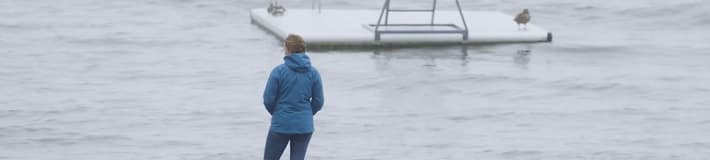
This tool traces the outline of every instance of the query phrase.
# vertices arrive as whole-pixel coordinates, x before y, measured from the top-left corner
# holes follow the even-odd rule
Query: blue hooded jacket
[[[274,132],[296,134],[312,133],[314,131],[313,122],[313,117],[322,107],[324,103],[323,87],[319,73],[310,63],[309,57],[304,53],[296,53],[284,57],[284,64],[279,65],[273,69],[269,77],[263,97],[266,109],[272,116],[270,130]]]

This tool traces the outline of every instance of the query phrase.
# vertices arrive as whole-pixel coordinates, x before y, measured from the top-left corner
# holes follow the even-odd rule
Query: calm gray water
[[[404,160],[525,159],[563,160],[576,159],[700,160],[710,158],[710,55],[707,41],[710,36],[710,2],[701,0],[634,0],[562,1],[462,0],[465,10],[491,10],[514,14],[525,8],[531,9],[534,23],[554,32],[554,43],[489,45],[462,47],[436,47],[380,50],[324,50],[309,54],[323,75],[326,89],[326,107],[316,118],[316,131],[309,150],[308,159],[337,160],[396,159]],[[0,159],[17,160],[54,160],[194,159],[207,160],[238,159],[261,159],[269,118],[261,103],[261,95],[268,71],[281,62],[280,42],[249,22],[249,9],[266,6],[262,0],[134,0],[112,1],[90,0],[0,0]],[[325,8],[360,9],[378,9],[383,0],[322,0]],[[310,8],[311,0],[281,0],[289,8]],[[392,4],[410,8],[430,6],[430,0],[414,0]],[[441,8],[453,8],[453,3],[441,0]]]

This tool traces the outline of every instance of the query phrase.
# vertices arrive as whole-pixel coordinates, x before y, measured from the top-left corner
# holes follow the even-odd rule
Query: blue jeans
[[[290,142],[290,160],[304,160],[306,152],[312,133],[300,134],[288,134],[280,133],[269,131],[265,147],[264,156],[264,160],[279,160],[288,143]]]

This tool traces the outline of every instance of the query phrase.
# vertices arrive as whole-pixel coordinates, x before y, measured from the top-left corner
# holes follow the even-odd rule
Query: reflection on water
[[[530,61],[530,58],[531,50],[518,50],[514,56],[513,55],[513,60],[515,63],[516,64],[522,68],[528,69],[527,68],[527,66]]]
[[[474,46],[464,45],[444,47],[430,47],[408,48],[373,48],[372,53],[373,53],[372,58],[379,69],[387,69],[391,60],[417,59],[421,59],[421,65],[428,68],[436,68],[438,61],[443,59],[450,60],[458,60],[461,68],[466,68],[472,61],[481,60],[471,57],[477,55],[514,53],[509,55],[510,56],[514,65],[526,70],[531,60],[532,48],[532,44],[526,44],[524,45],[505,45],[492,47],[490,46]],[[509,51],[500,51],[504,49]],[[512,47],[514,51],[510,51]]]

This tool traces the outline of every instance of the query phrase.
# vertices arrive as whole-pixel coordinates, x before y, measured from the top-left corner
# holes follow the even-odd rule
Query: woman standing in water
[[[281,156],[287,144],[290,142],[290,160],[303,160],[312,134],[314,130],[313,117],[322,107],[324,103],[323,89],[321,79],[318,71],[311,65],[309,57],[305,53],[306,48],[304,40],[298,35],[290,34],[285,41],[285,52],[284,63],[277,66],[273,69],[269,77],[263,97],[266,110],[272,115],[271,124],[265,145],[264,160],[278,160]]]

